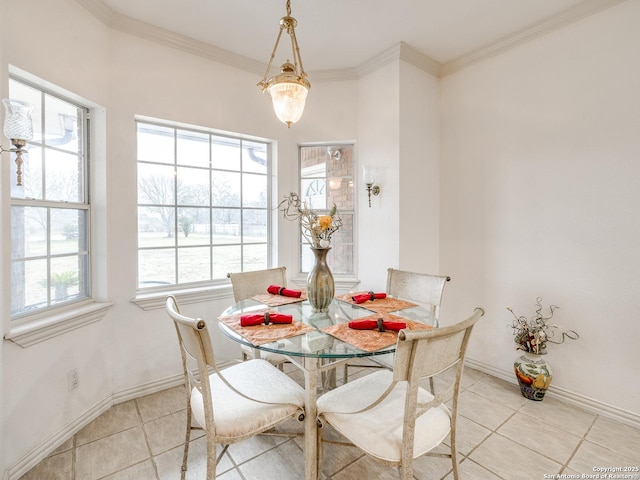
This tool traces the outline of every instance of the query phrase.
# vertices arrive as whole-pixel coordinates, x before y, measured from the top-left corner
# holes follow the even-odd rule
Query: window
[[[354,221],[355,213],[354,198],[353,155],[354,147],[350,144],[326,144],[322,145],[304,146],[299,147],[300,169],[300,196],[309,206],[320,214],[327,214],[335,203],[343,224],[341,228],[333,234],[331,244],[332,248],[331,254],[326,257],[333,273],[339,275],[354,275]],[[301,236],[301,272],[308,272],[314,261],[313,254]]]
[[[194,284],[226,279],[226,273],[268,268],[270,247],[269,220],[269,185],[270,145],[266,142],[213,133],[209,131],[181,128],[139,121],[137,125],[138,159],[138,285],[140,289],[170,285]]]
[[[11,314],[14,319],[88,299],[91,294],[90,276],[89,227],[91,215],[87,178],[89,117],[88,108],[40,87],[12,77],[9,81],[10,97],[34,104],[33,115],[34,136],[27,146],[28,151],[23,168],[23,186],[17,186],[13,176],[11,191]]]

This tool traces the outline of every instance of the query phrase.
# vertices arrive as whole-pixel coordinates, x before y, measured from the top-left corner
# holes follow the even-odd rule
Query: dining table
[[[291,298],[268,294],[264,294],[240,301],[226,308],[218,318],[218,324],[223,333],[234,341],[253,348],[258,359],[261,352],[271,352],[283,355],[304,374],[305,416],[303,421],[305,480],[317,480],[320,475],[318,468],[318,439],[316,402],[320,393],[335,386],[335,369],[354,359],[392,354],[396,349],[397,331],[385,329],[384,325],[404,324],[409,329],[427,329],[437,327],[437,320],[429,306],[397,298],[375,299],[361,303],[355,303],[355,294],[338,295],[324,312],[315,311],[304,295],[300,298]],[[288,324],[269,323],[251,326],[241,326],[241,319],[267,314],[278,314],[291,315],[292,322]],[[349,328],[349,324],[358,325],[372,320],[378,325],[372,329]]]

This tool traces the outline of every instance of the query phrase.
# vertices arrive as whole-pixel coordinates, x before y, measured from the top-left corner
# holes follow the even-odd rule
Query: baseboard
[[[546,394],[552,397],[587,411],[619,422],[635,428],[640,428],[640,415],[599,401],[552,384]],[[465,365],[495,377],[517,385],[512,371],[503,370],[468,358],[465,361]]]
[[[144,396],[159,392],[171,388],[184,384],[184,376],[181,372],[180,374],[174,375],[158,380],[144,383],[137,386],[114,393],[112,397],[113,399],[113,404],[118,404]]]
[[[85,412],[79,417],[65,426],[61,429],[42,441],[12,465],[7,468],[4,477],[5,480],[17,480],[27,472],[48,456],[76,433],[111,407],[113,403],[112,397],[107,397],[97,404]]]
[[[83,428],[114,405],[180,385],[184,384],[184,375],[178,374],[155,381],[145,383],[138,386],[117,392],[99,402],[76,419],[38,444],[15,463],[7,468],[4,473],[3,480],[17,480],[52,453],[61,445]]]

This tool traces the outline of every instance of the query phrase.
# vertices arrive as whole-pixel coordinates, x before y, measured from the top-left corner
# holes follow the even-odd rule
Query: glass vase
[[[313,266],[309,272],[307,278],[307,298],[312,307],[313,312],[327,312],[335,294],[335,288],[333,276],[329,267],[326,261],[326,256],[331,248],[317,248],[311,247],[312,252],[314,253],[315,261]]]
[[[514,360],[514,369],[520,388],[521,392],[524,397],[535,401],[542,401],[552,378],[552,373],[550,367],[542,355],[526,352]]]

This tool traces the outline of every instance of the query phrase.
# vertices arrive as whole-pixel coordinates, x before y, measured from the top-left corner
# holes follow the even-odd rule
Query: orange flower
[[[321,230],[328,230],[332,225],[332,217],[328,215],[321,215],[319,216],[318,217],[318,223],[320,227]]]

